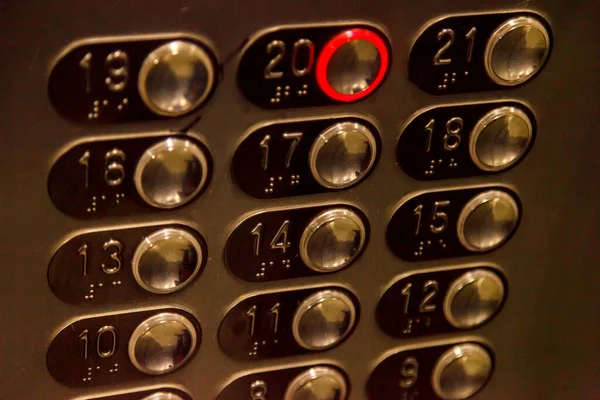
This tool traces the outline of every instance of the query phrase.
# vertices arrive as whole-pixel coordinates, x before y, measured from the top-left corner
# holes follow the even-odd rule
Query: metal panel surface
[[[600,109],[598,91],[600,83],[600,2],[593,0],[572,1],[458,0],[385,1],[264,0],[78,1],[9,1],[0,2],[0,252],[0,399],[81,399],[157,387],[182,388],[196,399],[213,399],[232,380],[255,371],[320,363],[340,366],[351,380],[351,399],[366,399],[365,386],[370,373],[385,354],[422,345],[482,338],[492,346],[496,358],[495,375],[476,399],[497,400],[600,399],[600,382],[599,253],[596,241],[600,235],[599,192]],[[47,82],[52,64],[67,45],[85,37],[186,32],[210,38],[223,64],[223,77],[208,105],[187,117],[149,122],[87,126],[74,124],[58,116],[48,100]],[[194,123],[189,130],[205,140],[214,160],[214,173],[209,187],[200,198],[184,207],[158,213],[109,218],[91,222],[67,217],[54,207],[45,188],[52,162],[71,141],[108,135],[176,131]],[[388,30],[394,59],[388,77],[376,93],[359,102],[318,108],[263,110],[246,101],[236,85],[236,70],[243,40],[264,28],[278,25],[342,20],[369,21]],[[64,303],[53,295],[46,278],[50,259],[63,238],[76,231],[134,224],[166,223],[191,220],[205,238],[210,256],[202,276],[187,290],[159,299],[149,297],[131,305],[81,307]],[[250,126],[272,120],[341,114],[366,114],[378,122],[383,150],[377,166],[366,180],[348,190],[301,197],[260,200],[245,195],[231,180],[230,164],[237,146]],[[436,97],[424,93],[408,80],[407,61],[412,43],[426,23],[450,14],[510,10],[529,10],[542,14],[553,28],[554,46],[548,63],[538,76],[523,86],[498,91]],[[46,353],[53,336],[73,319],[104,313],[142,309],[151,307],[181,307],[191,310],[202,325],[203,343],[197,355],[183,369],[162,377],[151,377],[138,384],[70,389],[53,380],[46,368]],[[404,123],[420,108],[455,103],[490,101],[515,98],[528,103],[537,118],[538,132],[534,147],[518,166],[500,174],[432,182],[416,181],[405,175],[395,161],[395,144]],[[350,267],[335,274],[256,284],[244,283],[227,271],[222,254],[228,235],[242,216],[267,208],[305,206],[345,201],[365,211],[371,225],[371,240],[363,255]],[[218,327],[227,310],[241,299],[265,291],[341,284],[357,295],[363,316],[354,333],[341,345],[322,353],[251,362],[237,361],[224,355],[217,342]],[[396,258],[386,245],[384,234],[391,214],[404,198],[416,192],[480,185],[506,185],[519,193],[524,212],[519,229],[508,243],[492,253],[439,261],[407,262]],[[401,273],[474,262],[499,264],[508,279],[512,291],[501,313],[490,323],[466,335],[460,333],[403,340],[392,339],[377,327],[373,313],[386,287]]]

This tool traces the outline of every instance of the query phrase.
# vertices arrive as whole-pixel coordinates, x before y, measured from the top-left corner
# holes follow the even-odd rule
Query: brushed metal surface
[[[129,385],[72,390],[54,381],[46,370],[46,351],[53,335],[73,317],[154,306],[190,308],[199,319],[205,336],[197,356],[184,368],[166,377],[151,377],[135,389],[164,386],[184,388],[196,399],[213,399],[233,377],[257,370],[308,363],[332,363],[346,370],[351,381],[350,399],[366,399],[364,388],[370,372],[386,352],[439,340],[458,340],[468,335],[456,334],[402,341],[387,336],[375,325],[374,310],[383,290],[397,275],[422,268],[481,261],[500,264],[510,281],[511,293],[503,310],[491,324],[467,334],[490,341],[498,358],[493,380],[476,398],[489,400],[576,399],[590,400],[600,398],[600,334],[597,239],[600,234],[598,203],[599,146],[600,2],[592,0],[572,1],[557,0],[525,1],[496,0],[339,2],[318,0],[212,1],[124,1],[111,3],[88,0],[59,2],[11,0],[0,4],[0,224],[2,231],[0,246],[0,400],[83,398],[124,391]],[[87,127],[63,120],[52,108],[47,95],[47,80],[54,58],[73,41],[88,37],[153,33],[190,32],[211,38],[225,64],[216,94],[203,109],[181,119]],[[46,182],[52,160],[69,141],[110,134],[177,130],[189,124],[197,114],[203,116],[191,130],[205,139],[214,159],[214,175],[207,192],[187,206],[150,215],[112,218],[94,222],[73,219],[57,211],[47,195]],[[263,28],[279,24],[362,19],[384,25],[390,32],[394,58],[388,78],[375,95],[356,103],[323,108],[276,111],[261,110],[244,99],[236,84],[237,51],[244,38]],[[72,231],[94,227],[175,220],[193,220],[207,240],[209,258],[204,272],[191,289],[165,298],[116,307],[66,305],[53,295],[45,278],[49,261],[60,240]],[[230,179],[230,161],[243,133],[252,125],[272,119],[306,117],[348,112],[364,113],[376,119],[381,128],[382,156],[374,172],[362,183],[347,191],[266,201],[249,198]],[[407,59],[412,41],[427,22],[451,13],[514,9],[539,11],[553,25],[554,48],[546,67],[527,85],[501,91],[441,97],[428,96],[407,80]],[[266,207],[316,204],[334,200],[351,202],[367,212],[373,235],[363,255],[350,267],[336,274],[260,284],[245,284],[226,271],[222,252],[228,234],[241,215]],[[436,182],[418,182],[405,175],[394,161],[395,146],[402,124],[419,108],[455,102],[491,100],[502,98],[520,99],[531,105],[538,121],[539,134],[533,149],[517,167],[497,175]],[[358,295],[363,313],[355,332],[345,343],[325,353],[249,363],[234,361],[220,351],[216,338],[218,326],[227,309],[240,297],[266,290],[340,283],[349,287]],[[493,253],[437,262],[407,263],[393,256],[383,240],[387,220],[400,200],[414,191],[458,187],[469,184],[507,184],[517,190],[524,205],[523,221],[513,239]]]

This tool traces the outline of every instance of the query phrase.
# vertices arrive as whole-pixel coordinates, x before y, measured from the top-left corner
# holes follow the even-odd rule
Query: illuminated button
[[[202,150],[190,140],[175,138],[169,138],[149,148],[141,157],[137,165],[134,176],[135,186],[140,196],[149,204],[155,207],[168,209],[180,206],[192,200],[201,190],[207,181],[208,169],[208,164],[206,156]]]
[[[138,88],[141,98],[149,109],[158,115],[173,117],[182,115],[191,111],[205,101],[210,93],[215,80],[213,63],[207,52],[197,45],[190,42],[178,40],[170,42],[159,47],[149,54],[144,61],[139,73]]]
[[[454,346],[443,354],[438,360],[434,368],[432,375],[432,383],[434,390],[439,397],[445,400],[459,400],[468,398],[472,396],[482,389],[490,377],[492,370],[492,358],[486,349],[479,345],[469,343]]]
[[[496,314],[502,304],[504,297],[504,285],[501,279],[494,273],[487,270],[480,269],[467,272],[454,281],[451,285],[446,296],[444,303],[444,313],[447,319],[454,327],[461,328],[474,328],[486,322]]]
[[[517,85],[531,79],[543,66],[548,56],[550,48],[550,38],[548,32],[542,23],[531,17],[517,17],[507,21],[498,28],[492,35],[487,44],[484,57],[485,67],[490,78],[499,85],[510,86]]]
[[[141,400],[184,400],[182,397],[174,393],[160,392],[159,392],[151,394],[143,399]]]
[[[482,252],[491,250],[503,244],[513,233],[517,225],[519,218],[519,209],[517,204],[513,198],[505,192],[497,190],[491,190],[480,194],[471,199],[463,208],[459,217],[457,227],[459,239],[463,246],[472,251],[477,252]]]
[[[310,350],[323,350],[336,345],[346,338],[354,326],[356,315],[356,309],[351,299],[341,291],[333,290],[322,290],[311,295],[304,300],[297,309],[292,322],[293,335],[299,345]]]
[[[322,366],[311,368],[303,372],[294,379],[289,385],[285,393],[284,400],[345,400],[347,395],[347,385],[344,376],[333,368]]]
[[[350,264],[360,253],[364,245],[366,236],[365,227],[360,217],[349,209],[340,208],[325,211],[314,218],[304,231],[300,241],[300,255],[304,263],[310,268],[318,272],[333,272],[342,269]]]
[[[388,69],[389,56],[387,46],[379,35],[367,29],[357,28],[340,33],[327,42],[317,60],[316,71],[317,82],[324,93],[331,98],[339,101],[350,102],[363,98],[375,90],[381,83]]]
[[[342,189],[350,186],[363,179],[373,166],[375,161],[377,148],[375,138],[369,129],[357,122],[343,122],[332,126],[323,131],[315,141],[309,153],[309,165],[313,176],[318,183],[325,187],[335,189]]]
[[[533,133],[531,121],[524,112],[514,107],[507,106],[493,110],[480,119],[472,130],[469,148],[472,161],[483,171],[498,171],[508,168],[520,160],[529,147]]]
[[[202,249],[197,239],[189,233],[180,229],[166,228],[153,233],[147,237],[138,245],[132,260],[132,267],[134,278],[141,287],[150,292],[162,294],[177,291],[191,282],[199,272],[202,262]]]
[[[136,368],[145,373],[153,375],[162,375],[173,371],[184,365],[191,357],[196,347],[197,339],[197,334],[194,326],[188,319],[181,315],[173,313],[161,313],[149,318],[140,324],[133,332],[130,338],[128,348],[130,360]]]

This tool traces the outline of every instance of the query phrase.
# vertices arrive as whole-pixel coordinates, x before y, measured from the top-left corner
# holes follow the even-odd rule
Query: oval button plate
[[[81,388],[91,388],[103,385],[137,381],[151,376],[138,370],[131,361],[128,352],[128,346],[130,338],[138,326],[150,317],[163,313],[173,313],[184,317],[191,322],[195,329],[196,345],[191,351],[191,358],[200,346],[202,335],[201,327],[196,319],[187,312],[179,309],[167,308],[106,315],[79,319],[64,327],[54,338],[48,349],[47,358],[47,366],[50,373],[57,381],[67,386]]]
[[[248,195],[258,198],[276,198],[319,193],[348,188],[364,180],[376,165],[379,156],[380,142],[379,133],[374,123],[357,116],[348,115],[314,119],[279,121],[266,124],[252,130],[241,143],[235,153],[232,163],[232,174],[237,185]],[[310,158],[312,149],[318,141],[322,133],[343,123],[355,123],[369,131],[372,136],[371,159],[359,178],[339,189],[322,185],[311,168]],[[331,168],[343,168],[344,158],[336,161],[335,157],[331,163]],[[346,149],[342,140],[338,150],[341,155],[357,149]]]
[[[160,388],[127,393],[102,397],[85,398],[81,400],[192,400],[192,398],[186,393],[178,389],[170,388]]]
[[[522,103],[513,101],[503,101],[499,102],[460,104],[436,107],[418,112],[403,129],[396,147],[396,160],[406,174],[413,178],[420,180],[433,180],[450,179],[489,174],[500,171],[492,171],[478,167],[476,144],[475,129],[480,121],[490,112],[507,108],[523,114],[530,124],[529,137],[515,160],[501,170],[514,167],[518,162],[524,158],[533,145],[536,134],[536,122],[535,117],[529,107]],[[495,142],[490,145],[497,148],[493,154],[501,157],[503,150],[511,145],[503,140],[508,132],[504,129],[498,129],[495,138]]]
[[[201,274],[208,258],[206,242],[198,232],[188,226],[180,224],[167,224],[94,231],[81,234],[71,238],[60,246],[51,259],[48,271],[48,280],[50,287],[56,296],[67,303],[79,305],[98,305],[124,303],[158,296],[144,289],[136,280],[132,265],[138,246],[145,242],[145,238],[167,229],[180,230],[194,237],[200,247],[201,253],[195,260],[200,262],[197,268],[192,267],[193,271],[186,284],[190,283]],[[156,275],[161,275],[160,271],[156,271]]]
[[[389,247],[396,256],[407,261],[419,261],[462,256],[484,252],[471,250],[463,245],[465,234],[460,230],[466,227],[475,229],[471,234],[481,240],[486,240],[483,234],[488,232],[482,224],[493,222],[493,229],[488,230],[493,235],[506,234],[499,241],[497,237],[491,238],[496,240],[494,246],[484,251],[490,251],[507,242],[518,228],[522,213],[521,203],[516,193],[505,187],[489,186],[429,192],[423,193],[410,198],[402,203],[395,211],[388,224],[386,232],[386,240]],[[474,211],[471,206],[473,200],[480,195],[497,193],[502,194],[503,198],[511,199],[510,205],[515,205],[514,213],[510,215],[517,219],[509,221],[511,226],[505,226],[506,222],[498,215],[496,220],[490,220],[489,210],[471,224],[464,223],[465,217]]]
[[[309,255],[307,249],[310,245],[310,256],[320,256],[320,260],[332,260],[334,256],[352,255],[346,262],[336,268],[331,268],[332,272],[351,266],[352,262],[358,258],[368,243],[370,233],[368,220],[362,211],[353,206],[342,204],[330,204],[320,206],[278,210],[256,214],[246,219],[237,226],[229,236],[225,249],[225,261],[230,271],[240,279],[250,282],[262,282],[311,276],[322,274],[326,270],[310,266],[304,261]],[[344,213],[352,214],[357,223],[349,226],[363,227],[361,234],[352,236],[358,241],[350,243],[337,236],[336,231],[330,230],[319,235],[312,235],[315,239],[303,239],[305,230],[314,222],[320,220],[320,214],[338,211],[342,219]],[[321,238],[325,241],[320,245],[314,244],[315,240]]]

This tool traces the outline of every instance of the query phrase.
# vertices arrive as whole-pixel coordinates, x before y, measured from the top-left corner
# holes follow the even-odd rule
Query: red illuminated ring
[[[383,79],[387,71],[389,58],[387,46],[381,38],[375,33],[365,29],[356,28],[341,33],[332,38],[324,47],[318,58],[316,68],[316,75],[317,81],[322,91],[331,98],[339,101],[348,102],[354,101],[362,98],[374,91]],[[327,79],[327,68],[330,60],[334,53],[343,45],[354,40],[365,40],[373,44],[376,48],[380,56],[380,67],[376,77],[372,83],[364,90],[360,92],[352,94],[344,94],[337,91],[330,85]]]

